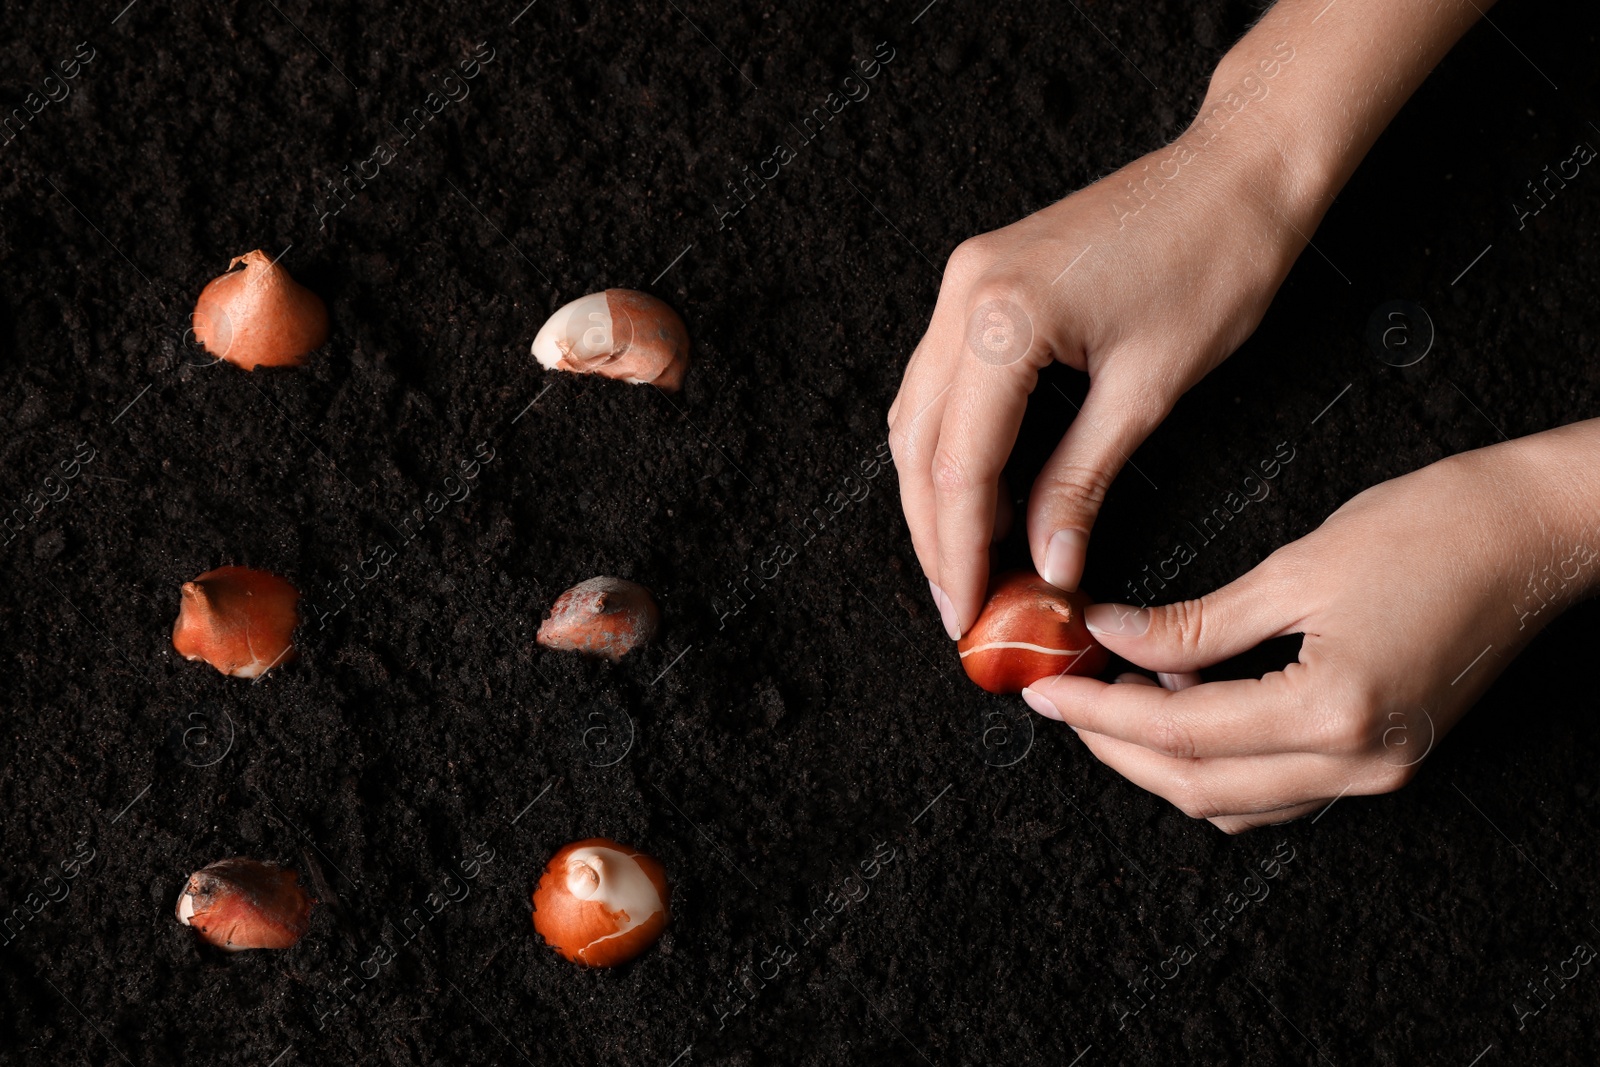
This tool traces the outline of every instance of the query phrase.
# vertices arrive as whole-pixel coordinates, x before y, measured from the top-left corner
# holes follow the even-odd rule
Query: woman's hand
[[[1069,723],[1099,759],[1138,785],[1229,832],[1298,818],[1342,796],[1391,792],[1408,782],[1424,757],[1540,628],[1566,605],[1594,591],[1600,566],[1596,519],[1600,512],[1600,419],[1450,458],[1368,490],[1351,499],[1312,534],[1281,548],[1240,579],[1198,600],[1145,609],[1107,603],[1089,608],[1085,621],[1110,650],[1143,667],[1162,672],[1199,671],[1276,635],[1305,634],[1298,662],[1260,679],[1206,683],[1172,692],[1126,674],[1127,685],[1065,675],[1035,683],[1022,695],[1037,712]]]
[[[1027,522],[1034,563],[1042,578],[1066,590],[1077,587],[1091,528],[1110,484],[1131,454],[1186,391],[1252,333],[1304,242],[1276,205],[1272,165],[1248,166],[1244,154],[1255,150],[1239,129],[1192,131],[1182,140],[1011,226],[967,240],[951,255],[929,328],[912,356],[889,416],[890,436],[912,541],[952,639],[967,629],[979,613],[988,575],[987,550],[994,535],[999,480],[1041,368],[1057,360],[1089,373],[1086,401],[1032,487]]]
[[[1183,393],[1249,335],[1327,206],[1399,107],[1487,4],[1395,4],[1387,0],[1280,0],[1220,62],[1196,121],[1177,141],[1029,218],[963,243],[951,257],[927,332],[913,354],[889,416],[890,436],[912,541],[952,639],[976,620],[986,585],[988,547],[994,536],[999,479],[1041,367],[1058,360],[1089,373],[1088,396],[1030,493],[1028,535],[1035,568],[1053,585],[1077,587],[1089,534],[1107,489],[1123,464]]]

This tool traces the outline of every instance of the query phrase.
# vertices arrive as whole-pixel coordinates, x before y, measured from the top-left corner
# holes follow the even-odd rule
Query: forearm
[[[1600,419],[1589,419],[1499,445],[1483,452],[1505,449],[1515,457],[1507,476],[1521,487],[1518,521],[1532,533],[1531,543],[1536,563],[1529,583],[1562,606],[1600,594]]]
[[[1225,56],[1215,72],[1199,116],[1184,137],[1194,145],[1228,146],[1222,157],[1236,161],[1248,186],[1252,186],[1306,238],[1377,138],[1431,70],[1493,1],[1487,0],[1280,0]]]

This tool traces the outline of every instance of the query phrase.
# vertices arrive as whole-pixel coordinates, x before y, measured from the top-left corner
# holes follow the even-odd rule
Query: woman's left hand
[[[1313,533],[1278,550],[1242,578],[1201,599],[1148,608],[1103,603],[1089,608],[1085,620],[1107,648],[1145,669],[1177,673],[1201,670],[1276,636],[1304,634],[1299,661],[1259,679],[1211,682],[1169,692],[1130,674],[1111,685],[1086,677],[1060,676],[1035,682],[1022,695],[1036,711],[1071,725],[1096,757],[1134,783],[1230,833],[1304,816],[1342,796],[1390,792],[1409,782],[1428,753],[1537,631],[1566,605],[1592,591],[1600,565],[1591,523],[1600,459],[1600,419],[1456,456],[1365,491],[1350,500]]]

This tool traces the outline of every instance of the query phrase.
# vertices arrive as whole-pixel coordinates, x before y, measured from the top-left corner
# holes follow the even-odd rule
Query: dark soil
[[[1211,65],[1257,14],[1243,2],[1011,4],[915,0],[842,13],[823,3],[594,5],[568,0],[467,9],[409,2],[336,11],[301,1],[107,5],[8,5],[0,18],[4,108],[65,85],[0,152],[0,492],[17,520],[5,533],[3,838],[0,1062],[93,1064],[1444,1063],[1576,1062],[1592,1054],[1600,976],[1587,965],[1535,1015],[1527,987],[1600,938],[1594,919],[1600,724],[1590,680],[1600,613],[1580,607],[1536,640],[1400,795],[1341,801],[1320,820],[1229,838],[1119,779],[1063,730],[965,681],[908,546],[883,419],[955,244],[1034,210],[1177,134],[1198,105]],[[1273,487],[1171,583],[1172,598],[1215,589],[1370,485],[1453,453],[1599,413],[1600,177],[1587,170],[1520,231],[1513,204],[1541,169],[1600,139],[1596,11],[1506,4],[1466,39],[1409,105],[1334,208],[1253,340],[1182,402],[1117,484],[1096,534],[1086,587],[1112,597],[1285,440],[1295,455]],[[673,877],[675,918],[657,949],[608,973],[574,969],[534,936],[527,895],[556,847],[593,834],[649,849]],[[261,247],[329,301],[334,337],[303,372],[243,372],[207,361],[183,336],[196,293],[236,255]],[[607,286],[647,288],[682,311],[695,359],[680,395],[539,370],[527,347],[548,312]],[[307,595],[301,660],[251,685],[175,657],[169,639],[181,581],[230,562],[283,573]],[[294,865],[323,903],[296,949],[226,956],[201,946],[171,911],[191,870],[239,853]],[[563,588],[601,572],[651,586],[667,620],[657,644],[614,668],[538,649],[537,623]],[[1406,370],[1380,362],[1362,339],[1370,314],[1395,298],[1424,307],[1437,334],[1429,358]],[[1071,411],[1050,388],[1036,402],[1012,474],[1023,488]],[[809,145],[793,127],[875,53],[893,56]],[[759,169],[783,141],[795,156],[740,214],[727,184]],[[734,615],[728,590],[786,549],[795,557]],[[449,84],[471,90],[407,132],[406,117]],[[76,78],[45,85],[86,41]],[[340,205],[329,183],[373,174]],[[476,54],[474,79],[442,82]]]

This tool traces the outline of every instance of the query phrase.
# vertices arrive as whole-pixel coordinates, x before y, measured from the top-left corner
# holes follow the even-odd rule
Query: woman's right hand
[[[1297,192],[1260,103],[1294,55],[1286,46],[1233,86],[1213,91],[1199,121],[1174,143],[1007,227],[964,241],[950,257],[928,330],[914,352],[889,415],[890,437],[912,542],[952,639],[974,623],[984,598],[1001,474],[1042,368],[1055,360],[1087,372],[1091,381],[1085,401],[1033,485],[1026,525],[1034,564],[1046,581],[1069,590],[1077,587],[1092,526],[1110,485],[1130,456],[1185,392],[1251,334],[1302,247],[1319,211]]]

